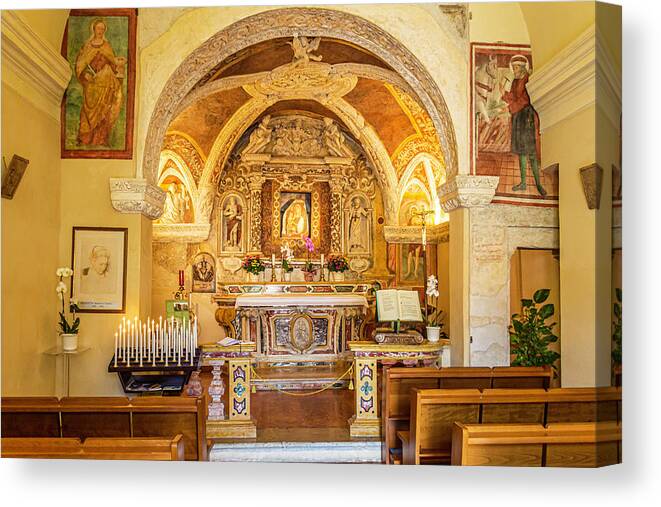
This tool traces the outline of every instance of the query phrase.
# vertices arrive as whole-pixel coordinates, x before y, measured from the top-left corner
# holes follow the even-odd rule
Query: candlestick
[[[325,279],[325,269],[324,264],[325,257],[323,253],[321,253],[320,266],[320,281],[324,281]]]

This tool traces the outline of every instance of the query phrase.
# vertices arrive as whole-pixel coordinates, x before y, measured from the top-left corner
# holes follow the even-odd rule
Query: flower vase
[[[258,283],[260,280],[260,274],[256,274],[254,273],[248,272],[248,282],[254,283]]]
[[[282,281],[285,282],[290,282],[291,280],[291,272],[288,272],[283,270],[282,273]]]
[[[65,351],[75,351],[78,346],[78,334],[65,333],[61,333],[62,343],[62,349]]]
[[[439,341],[440,337],[440,327],[438,326],[428,326],[426,327],[427,333],[427,340],[430,342],[435,343]]]

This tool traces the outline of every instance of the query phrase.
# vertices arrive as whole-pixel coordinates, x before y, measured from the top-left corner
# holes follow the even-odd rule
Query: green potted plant
[[[326,266],[328,270],[331,277],[331,281],[336,281],[336,282],[344,280],[344,272],[349,270],[349,264],[346,258],[340,255],[330,255],[327,261]]]
[[[65,297],[67,293],[67,287],[64,279],[71,277],[73,274],[73,269],[66,267],[57,268],[56,275],[60,278],[56,287],[56,291],[60,300],[62,309],[59,313],[59,320],[60,334],[62,342],[62,349],[68,351],[72,351],[77,349],[80,318],[76,317],[76,313],[79,309],[76,300],[70,297],[68,307],[71,316],[71,322],[67,317],[65,309],[66,308]]]
[[[259,255],[247,255],[244,259],[242,263],[242,267],[248,274],[250,278],[250,281],[257,282],[261,273],[265,272],[265,265]]]
[[[438,299],[439,295],[438,286],[438,281],[435,275],[431,274],[427,279],[426,296],[428,298],[427,311],[425,317],[426,322],[427,340],[430,342],[437,342],[442,338],[447,340],[447,334],[443,331],[445,314],[438,306]]]
[[[511,342],[511,350],[515,357],[511,364],[515,366],[540,366],[551,365],[555,374],[557,370],[554,364],[560,357],[560,353],[548,349],[550,344],[558,341],[558,337],[553,332],[556,322],[548,324],[547,320],[554,315],[554,305],[549,303],[543,304],[548,298],[550,294],[550,289],[539,289],[534,294],[532,299],[521,299],[522,314],[513,314],[509,331]]]

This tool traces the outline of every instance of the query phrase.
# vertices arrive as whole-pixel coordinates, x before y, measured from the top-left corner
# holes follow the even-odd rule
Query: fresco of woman
[[[119,116],[123,100],[122,85],[127,59],[122,57],[116,57],[112,47],[105,37],[107,27],[103,19],[97,18],[91,24],[91,35],[80,50],[76,58],[75,69],[75,74],[83,89],[83,103],[81,109],[77,142],[82,145],[99,145],[108,146],[111,131]]]

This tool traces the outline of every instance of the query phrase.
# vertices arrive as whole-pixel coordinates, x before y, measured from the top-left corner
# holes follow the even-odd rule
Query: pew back
[[[93,438],[172,437],[181,433],[186,460],[207,460],[206,429],[206,419],[204,398],[173,397],[148,397],[129,399],[125,397],[72,397],[59,399],[53,398],[20,398],[4,397],[2,401],[2,437],[36,437]]]
[[[3,437],[1,441],[3,458],[73,459],[132,460],[152,460],[171,461],[184,459],[184,448],[182,435],[180,434],[172,438],[87,438],[83,442],[78,438],[23,438],[7,438]]]
[[[392,367],[385,368],[382,385],[382,432],[384,436],[382,455],[384,462],[391,463],[390,450],[397,447],[397,432],[409,430],[409,424],[412,389],[432,389],[436,388],[451,389],[487,389],[492,387],[513,388],[548,388],[552,378],[552,370],[547,367],[476,367],[420,368]]]
[[[621,426],[615,421],[602,422],[550,424],[546,428],[542,425],[490,424],[475,425],[459,423],[454,424],[451,457],[451,465],[486,466],[547,466],[570,467],[597,467],[620,462]]]

